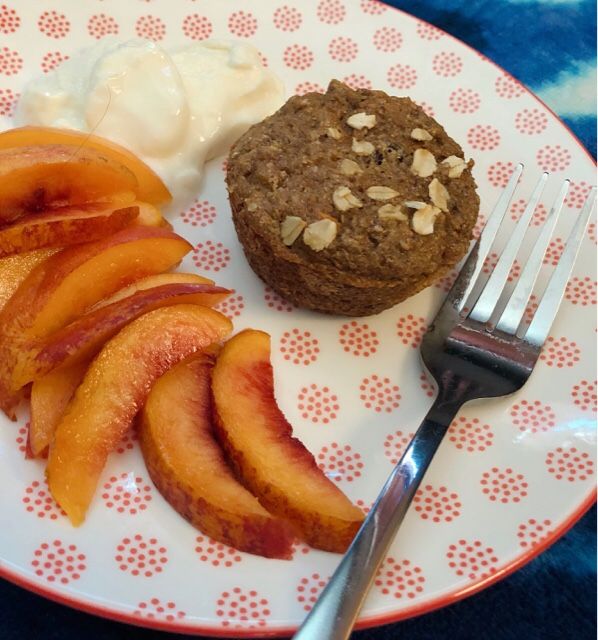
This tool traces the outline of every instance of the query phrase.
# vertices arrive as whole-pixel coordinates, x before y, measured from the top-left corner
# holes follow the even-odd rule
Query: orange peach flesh
[[[164,183],[149,167],[129,150],[111,141],[99,136],[73,130],[45,127],[38,127],[31,126],[12,129],[0,133],[0,149],[4,149],[40,145],[73,145],[79,148],[91,149],[99,153],[103,156],[124,166],[135,175],[138,184],[137,193],[138,198],[153,204],[167,204],[171,199],[171,195]]]
[[[113,195],[123,192],[138,193],[138,184],[135,175],[123,165],[102,155],[96,150],[69,145],[49,145],[2,149],[0,153],[0,224],[9,223],[28,213],[35,213],[52,207],[69,206],[103,201],[108,202]]]
[[[215,405],[216,431],[236,471],[244,483],[270,512],[291,521],[302,537],[312,546],[329,551],[342,552],[347,548],[363,520],[363,515],[319,468],[313,456],[300,441],[292,436],[292,428],[278,407],[274,396],[272,368],[270,362],[270,337],[261,331],[247,330],[238,334],[226,343],[218,358],[213,374],[212,387]]]
[[[29,430],[29,444],[33,457],[46,457],[48,448],[52,440],[56,427],[73,395],[83,378],[88,366],[89,362],[82,362],[73,366],[60,368],[35,381],[32,386],[30,402],[31,414]]]
[[[173,283],[146,289],[141,289],[128,296],[93,310],[38,343],[35,348],[36,354],[23,361],[13,376],[14,386],[18,388],[45,375],[56,367],[70,366],[79,362],[88,360],[98,352],[104,343],[134,319],[154,309],[177,304],[194,304],[206,306],[214,306],[224,299],[231,291],[216,286],[196,283]]]
[[[290,558],[292,535],[287,523],[273,517],[262,507],[257,499],[238,482],[228,465],[213,432],[210,381],[213,359],[206,356],[200,356],[178,364],[155,383],[140,415],[139,432],[142,451],[150,476],[166,500],[182,515],[200,530],[214,539],[247,552],[274,558]]]
[[[173,365],[190,355],[224,339],[231,331],[232,325],[226,317],[209,308],[189,305],[178,305],[152,311],[134,321],[108,342],[93,361],[56,429],[48,460],[47,474],[50,491],[75,526],[82,523],[108,455],[117,445],[131,425],[136,413],[143,405],[153,383]]]
[[[58,251],[58,249],[40,249],[0,258],[0,312],[5,305],[23,281],[36,266]]]

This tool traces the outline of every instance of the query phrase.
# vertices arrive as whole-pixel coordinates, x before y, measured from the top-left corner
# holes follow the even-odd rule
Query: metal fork
[[[523,164],[518,164],[452,288],[424,337],[421,346],[422,361],[438,384],[437,397],[402,457],[390,475],[366,519],[328,584],[295,636],[294,640],[344,640],[348,638],[378,568],[386,553],[422,479],[449,426],[464,403],[474,399],[504,396],[520,389],[530,376],[560,305],[596,198],[596,187],[592,189],[574,225],[560,259],[551,276],[529,326],[524,325],[523,318],[556,222],[567,193],[569,181],[565,181],[535,242],[520,277],[506,302],[505,288],[513,262],[520,248],[548,177],[547,173],[542,174],[525,209],[488,280],[482,285],[481,271],[507,211],[523,170]]]

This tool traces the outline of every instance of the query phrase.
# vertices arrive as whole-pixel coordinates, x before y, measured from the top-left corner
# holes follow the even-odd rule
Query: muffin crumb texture
[[[462,149],[435,120],[408,98],[391,97],[381,91],[354,90],[336,80],[331,82],[325,94],[314,93],[292,97],[277,113],[249,129],[232,148],[228,162],[227,183],[235,227],[251,267],[270,286],[294,304],[323,312],[357,316],[377,313],[420,291],[450,270],[467,251],[478,213],[479,201],[471,172],[473,161],[465,161]]]

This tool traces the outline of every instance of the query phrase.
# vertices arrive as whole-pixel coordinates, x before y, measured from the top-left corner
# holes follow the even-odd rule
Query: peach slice
[[[55,249],[40,249],[0,258],[0,311],[15,292],[23,281],[36,266],[58,251]]]
[[[137,193],[138,199],[154,204],[165,204],[171,201],[171,194],[163,182],[152,169],[128,149],[102,137],[74,130],[45,127],[28,126],[13,129],[0,133],[0,149],[41,145],[73,145],[77,147],[95,150],[103,156],[124,166],[135,175],[138,183]]]
[[[139,191],[136,176],[125,166],[115,160],[102,156],[100,152],[93,149],[71,145],[47,145],[4,149],[0,151],[0,225],[12,222],[25,214],[43,211],[50,207],[73,206],[94,202],[110,201],[111,197],[124,192],[131,192],[132,197]]]
[[[131,204],[139,208],[139,214],[133,224],[145,226],[157,226],[166,227],[172,229],[172,227],[168,221],[164,218],[160,210],[155,206],[146,202],[140,201],[136,201]]]
[[[337,552],[345,551],[364,519],[364,515],[319,468],[313,456],[298,439],[292,436],[292,429],[276,403],[273,386],[273,373],[270,361],[270,337],[264,332],[246,329],[226,343],[217,360],[212,379],[212,390],[214,399],[216,432],[237,473],[247,487],[257,496],[264,507],[274,514],[289,520],[308,544],[320,549]]]
[[[12,225],[0,229],[0,257],[12,254],[40,248],[66,246],[95,240],[114,233],[139,218],[139,208],[135,206],[120,208],[103,204],[88,204],[75,207],[64,207],[22,217]]]
[[[16,391],[12,375],[18,372],[20,363],[28,360],[36,341],[60,329],[96,303],[126,285],[142,277],[165,271],[178,263],[192,246],[182,238],[166,229],[150,227],[130,227],[97,241],[75,246],[62,250],[37,266],[22,283],[0,313],[0,407],[11,416],[16,401],[10,396]]]
[[[172,283],[145,289],[140,289],[128,296],[97,308],[84,315],[39,343],[34,357],[22,363],[13,377],[14,386],[18,388],[45,375],[54,368],[68,366],[91,358],[100,350],[104,343],[130,322],[151,310],[177,304],[194,304],[213,307],[231,293],[228,289],[196,282],[177,282],[173,279]],[[173,276],[191,276],[194,274],[167,274]]]
[[[81,382],[89,364],[88,362],[82,362],[73,366],[56,369],[42,378],[34,382],[31,388],[31,413],[29,429],[29,445],[33,457],[46,457],[48,448],[52,440],[56,427],[75,391]]]
[[[291,556],[292,533],[288,523],[270,515],[253,495],[238,482],[228,464],[213,432],[210,381],[213,358],[203,355],[180,363],[166,373],[154,384],[140,415],[139,426],[140,443],[147,468],[154,483],[171,506],[200,530],[215,539],[243,551],[268,557],[286,559]]]
[[[114,449],[131,425],[136,413],[143,405],[153,383],[172,366],[190,355],[224,339],[232,329],[232,324],[226,317],[210,308],[190,305],[177,305],[152,311],[135,320],[109,341],[93,361],[56,429],[48,460],[47,475],[51,493],[75,526],[82,523],[109,453]]]

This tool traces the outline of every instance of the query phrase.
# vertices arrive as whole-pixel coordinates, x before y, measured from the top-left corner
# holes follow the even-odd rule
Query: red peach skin
[[[139,215],[139,208],[135,206],[119,208],[104,204],[89,204],[76,207],[64,207],[22,217],[16,223],[0,229],[0,257],[46,247],[62,247],[96,240],[112,234],[136,221]]]
[[[138,279],[148,275],[163,272],[176,265],[191,248],[190,244],[178,235],[160,227],[130,227],[97,241],[67,248],[53,255],[33,269],[0,312],[0,407],[12,418],[15,402],[14,394],[17,390],[12,376],[18,377],[19,366],[29,359],[37,341],[62,328],[100,300]]]
[[[125,325],[149,311],[162,307],[178,304],[194,304],[213,307],[230,294],[229,290],[216,286],[190,282],[173,283],[141,290],[119,300],[91,311],[39,343],[35,356],[23,363],[13,377],[15,387],[19,388],[45,375],[55,368],[69,366],[92,358],[101,348],[105,342],[121,330]],[[163,274],[175,276],[188,274]]]
[[[200,530],[214,539],[243,551],[273,558],[289,559],[291,555],[293,536],[288,523],[270,515],[253,495],[239,483],[227,463],[213,431],[210,381],[214,358],[203,354],[175,366],[155,383],[140,415],[139,428],[140,443],[148,471],[154,483],[171,506]]]
[[[56,429],[48,460],[47,475],[50,491],[75,526],[82,523],[108,455],[118,444],[131,425],[136,413],[143,405],[154,382],[171,367],[188,356],[224,339],[231,332],[232,324],[226,317],[210,308],[190,305],[177,305],[152,311],[134,321],[108,342],[93,361]]]
[[[214,399],[216,432],[235,470],[244,483],[259,499],[263,506],[275,515],[288,519],[296,528],[303,539],[316,548],[344,553],[364,519],[364,515],[319,468],[313,456],[298,439],[292,436],[292,429],[276,403],[273,386],[273,373],[270,361],[270,337],[264,332],[246,329],[228,341],[218,356],[212,379],[212,390]]]

